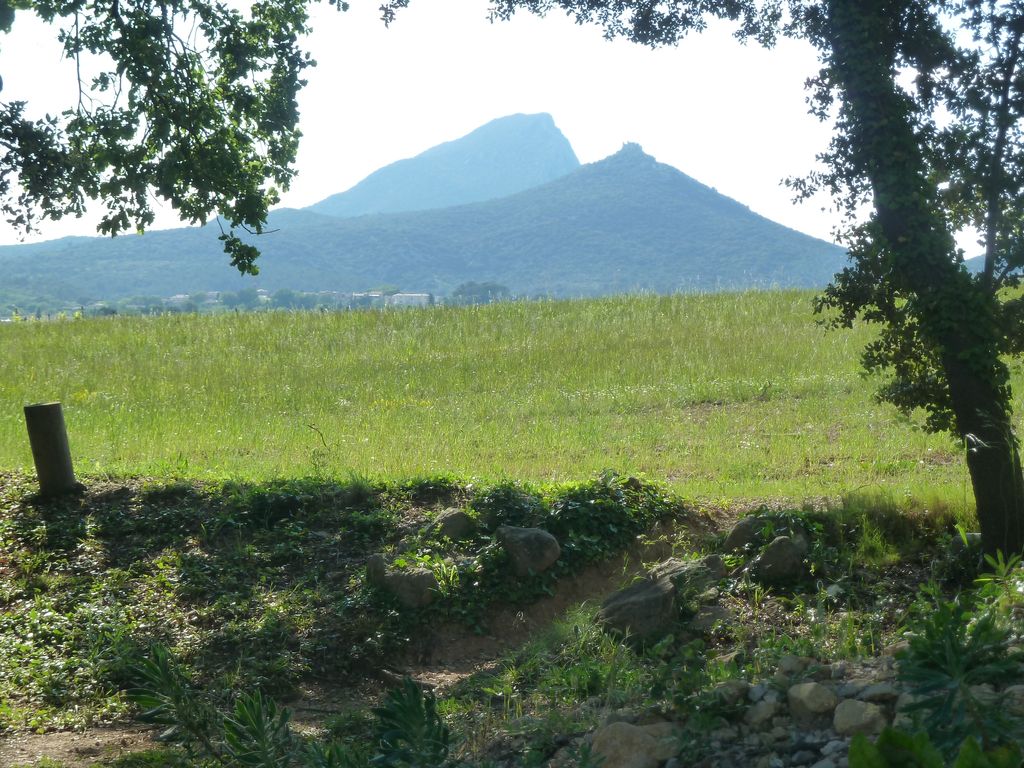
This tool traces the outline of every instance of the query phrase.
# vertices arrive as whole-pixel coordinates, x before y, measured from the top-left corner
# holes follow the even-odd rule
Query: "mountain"
[[[548,114],[517,114],[494,120],[459,139],[436,146],[412,158],[398,161],[378,170],[347,191],[327,198],[309,207],[312,212],[339,217],[436,209],[499,198],[540,185],[576,170],[580,164],[571,146]]]
[[[270,224],[276,231],[258,238],[261,274],[256,278],[241,278],[230,269],[216,239],[216,227],[164,231],[114,238],[72,238],[46,243],[0,248],[0,274],[4,275],[3,289],[14,295],[58,296],[76,302],[144,294],[166,296],[200,290],[276,289],[358,291],[389,283],[405,290],[445,294],[464,281],[497,281],[519,295],[588,296],[638,290],[661,292],[767,287],[821,287],[845,264],[844,252],[838,247],[774,223],[673,168],[660,163],[631,143],[613,156],[537,187],[495,200],[437,210],[338,218],[307,209],[274,212]]]

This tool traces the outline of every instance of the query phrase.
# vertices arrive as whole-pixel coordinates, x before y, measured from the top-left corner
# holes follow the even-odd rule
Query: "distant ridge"
[[[753,287],[822,287],[845,262],[845,252],[836,246],[779,225],[644,153],[638,144],[627,144],[617,154],[542,186],[497,200],[436,211],[367,217],[340,222],[323,230],[318,240],[325,245],[303,256],[322,270],[336,270],[363,285],[390,283],[405,288],[445,293],[462,281],[495,281],[525,295],[588,296],[639,290],[657,292],[735,289]]]
[[[518,295],[565,297],[602,295],[632,291],[668,292],[766,287],[822,287],[846,263],[843,249],[779,225],[644,153],[638,145],[627,144],[616,154],[543,185],[496,200],[430,211],[338,218],[303,209],[272,213],[270,225],[278,231],[259,238],[261,274],[255,279],[237,277],[225,264],[213,228],[183,229],[114,238],[70,238],[47,243],[0,248],[0,271],[4,276],[4,288],[20,295],[58,296],[77,303],[139,295],[167,296],[199,290],[237,290],[241,288],[358,291],[385,284],[444,295],[467,280],[500,282]]]
[[[316,213],[338,217],[435,209],[499,198],[534,187],[565,175],[577,169],[580,164],[569,142],[556,126],[550,114],[517,114],[493,120],[463,137],[434,147],[412,158],[401,160],[381,168],[347,191],[331,196],[306,209]]]

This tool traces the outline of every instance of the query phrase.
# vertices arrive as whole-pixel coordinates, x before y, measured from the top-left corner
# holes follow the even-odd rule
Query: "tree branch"
[[[988,165],[987,183],[985,193],[986,201],[985,262],[983,276],[983,284],[988,293],[998,290],[999,285],[1006,274],[1005,270],[998,281],[994,279],[998,231],[1002,216],[1000,205],[1000,193],[1004,186],[1002,182],[1004,175],[1002,166],[1007,146],[1007,135],[1012,121],[1009,118],[1011,89],[1021,58],[1021,30],[1019,26],[1013,33],[1008,46],[1008,53],[1000,72],[999,102],[994,119],[997,127],[997,132]]]

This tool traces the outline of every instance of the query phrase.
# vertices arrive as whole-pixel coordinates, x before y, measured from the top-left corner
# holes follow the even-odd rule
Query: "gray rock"
[[[656,768],[663,761],[658,757],[661,747],[656,739],[638,727],[624,722],[616,722],[598,729],[594,734],[592,744],[592,755],[602,758],[602,768]]]
[[[908,692],[904,692],[899,695],[894,705],[895,713],[893,724],[894,727],[907,730],[915,727],[917,718],[921,715],[919,713],[908,709],[913,704],[919,701],[919,698]]]
[[[379,554],[374,554],[369,557],[366,565],[368,582],[372,585],[378,587],[383,587],[387,571],[386,562],[383,556]]]
[[[832,671],[830,666],[821,665],[812,660],[809,665],[805,673],[811,679],[819,682],[832,680]]]
[[[1024,685],[1020,684],[1016,684],[1007,687],[1002,691],[1003,697],[1003,701],[1010,711],[1017,716],[1024,714]]]
[[[807,721],[831,714],[836,707],[838,699],[834,691],[818,682],[808,682],[794,685],[787,690],[787,698],[791,713],[795,719]]]
[[[806,556],[810,548],[810,539],[808,533],[801,529],[797,529],[791,532],[790,536],[797,548],[801,552],[801,557]]]
[[[967,532],[963,538],[959,535],[954,536],[950,544],[950,550],[953,555],[958,555],[962,553],[966,550],[979,551],[982,545],[982,536],[980,532]],[[967,540],[965,545],[964,538]]]
[[[785,675],[792,677],[800,674],[806,670],[811,660],[805,658],[792,655],[784,655],[779,659],[778,670]]]
[[[842,753],[848,750],[849,744],[845,740],[833,739],[825,744],[820,751],[826,757]]]
[[[873,735],[881,732],[888,723],[884,712],[877,704],[859,700],[849,699],[841,702],[835,708],[833,720],[833,727],[840,736],[850,736],[860,733]]]
[[[767,585],[781,585],[789,583],[805,575],[806,571],[803,559],[804,554],[799,546],[789,536],[778,536],[750,563],[750,574],[756,580]]]
[[[1000,698],[991,684],[983,683],[984,684],[973,685],[969,687],[969,691],[974,698],[983,704],[994,704]]]
[[[721,742],[734,742],[739,736],[739,732],[736,727],[732,726],[722,727],[711,732],[710,737],[715,740]]]
[[[810,768],[837,768],[837,763],[830,758],[826,757],[811,765]]]
[[[881,654],[886,657],[893,657],[905,651],[909,648],[909,641],[905,640],[901,640],[884,647]]]
[[[384,557],[378,553],[367,559],[367,578],[369,583],[378,588],[393,594],[403,606],[410,608],[420,608],[430,604],[437,595],[438,583],[432,571],[426,568],[415,568],[399,570],[389,570]]]
[[[748,694],[748,699],[752,702],[760,701],[764,697],[768,690],[768,685],[764,682],[760,682],[750,687]]]
[[[629,708],[619,708],[607,714],[602,723],[607,726],[618,722],[624,722],[634,724],[637,719],[637,713],[633,710]]]
[[[434,574],[430,569],[418,567],[408,569],[388,571],[384,577],[384,588],[393,593],[402,605],[409,608],[422,608],[433,602],[437,595],[438,583]]]
[[[762,699],[748,708],[744,716],[744,721],[749,727],[756,728],[767,725],[778,711],[779,707],[778,702],[764,700]]]
[[[836,690],[839,696],[843,698],[855,698],[868,688],[873,682],[871,678],[852,678],[839,684]]]
[[[678,727],[672,723],[662,721],[638,726],[643,732],[655,739],[657,745],[653,754],[659,762],[667,760],[677,754],[679,750],[678,742],[681,731]]]
[[[431,530],[440,537],[449,539],[454,542],[467,538],[473,533],[476,523],[473,517],[463,510],[456,508],[448,508],[439,513],[431,525]]]
[[[602,605],[597,617],[599,622],[609,629],[621,635],[628,635],[635,638],[646,639],[663,634],[669,630],[677,617],[675,605],[675,587],[668,578],[655,581],[645,580],[636,583],[608,597]]]
[[[894,701],[899,697],[900,693],[899,689],[891,682],[883,681],[868,686],[857,695],[857,698],[863,701],[877,703]]]
[[[598,613],[598,620],[610,630],[639,639],[650,639],[668,632],[678,617],[676,598],[680,592],[689,595],[701,594],[726,575],[726,569],[720,557],[712,555],[698,560],[686,561],[673,558],[660,563],[649,571],[646,578],[608,597]],[[705,619],[710,622],[707,629],[717,621],[728,617],[718,613],[709,612]],[[702,624],[694,627],[694,631],[704,631]]]
[[[697,560],[682,560],[671,558],[653,567],[649,572],[647,578],[653,581],[669,579],[680,593],[694,595],[701,594],[726,576],[727,570],[723,561],[718,555],[710,555]]]
[[[726,552],[736,552],[744,550],[748,546],[757,542],[764,527],[764,522],[754,515],[740,519],[732,528],[726,538],[722,548]]]
[[[746,681],[737,679],[731,679],[722,682],[715,686],[713,692],[718,699],[728,706],[733,706],[737,705],[745,699],[749,691],[750,687]]]
[[[548,532],[538,528],[521,528],[509,526],[501,526],[496,531],[496,537],[509,556],[516,575],[522,577],[540,573],[551,567],[559,558],[561,551],[557,540]]]

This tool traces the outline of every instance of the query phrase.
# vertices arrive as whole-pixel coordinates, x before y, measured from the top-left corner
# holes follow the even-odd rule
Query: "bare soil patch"
[[[101,759],[110,759],[156,746],[155,737],[159,731],[150,727],[129,724],[91,728],[81,732],[51,732],[43,734],[16,734],[0,740],[0,768],[23,765],[30,765],[44,757],[61,762],[69,768],[86,768]]]

